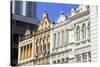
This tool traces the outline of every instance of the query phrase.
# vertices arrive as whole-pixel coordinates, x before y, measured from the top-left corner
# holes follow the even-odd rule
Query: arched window
[[[40,52],[42,52],[42,38],[40,38],[40,43],[39,44],[40,48]]]
[[[58,60],[57,62],[59,65],[60,61],[60,60]]]
[[[44,37],[43,42],[43,50],[45,53],[46,49],[46,37]]]
[[[88,35],[87,33],[89,39],[90,37],[90,21],[88,24],[88,29],[87,27],[88,31]]]
[[[66,58],[66,63],[68,63],[69,59],[69,57]]]
[[[82,39],[86,39],[86,25],[84,23],[82,26]]]
[[[64,45],[64,29],[62,32],[62,45]]]
[[[58,37],[57,44],[59,47],[60,43],[60,32],[58,32]]]
[[[37,38],[36,45],[36,53],[38,53],[38,40]]]
[[[50,50],[50,36],[48,34],[47,39],[48,46],[47,44],[48,49],[47,47],[47,49]]]
[[[76,40],[79,41],[80,39],[80,28],[81,27],[77,26],[76,31]]]
[[[50,36],[48,34],[47,38],[47,42],[50,42]]]
[[[53,61],[53,64],[56,64],[56,61]]]
[[[63,57],[62,62],[63,64],[65,61]]]

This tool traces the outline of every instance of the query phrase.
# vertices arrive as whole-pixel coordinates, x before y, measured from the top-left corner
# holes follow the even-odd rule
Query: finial
[[[48,15],[46,11],[44,9],[42,16],[42,18],[46,18]]]

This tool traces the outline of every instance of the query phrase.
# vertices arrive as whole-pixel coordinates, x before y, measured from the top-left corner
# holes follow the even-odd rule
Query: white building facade
[[[52,24],[51,35],[51,49],[50,51],[51,55],[50,59],[51,59],[50,63],[53,64],[65,63],[86,62],[97,61],[97,6],[94,6],[80,5],[79,8],[72,9],[71,11],[71,15],[67,17],[62,13],[61,14],[57,21],[53,26]]]

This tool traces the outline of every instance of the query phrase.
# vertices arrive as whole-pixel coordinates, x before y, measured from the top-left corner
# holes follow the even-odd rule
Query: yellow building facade
[[[51,24],[49,18],[48,19],[48,15],[45,10],[42,15],[42,19],[38,25],[38,28],[36,32],[32,31],[28,29],[27,30],[24,37],[20,39],[19,44],[18,60],[18,64],[21,65],[30,65],[45,64],[49,64],[50,62],[50,58],[49,60],[50,56],[49,58],[50,54],[50,32]]]
[[[50,22],[48,16],[48,15],[44,10],[43,16],[42,14],[42,19],[38,27],[38,29],[35,35],[35,64],[49,64],[49,60],[50,48]]]

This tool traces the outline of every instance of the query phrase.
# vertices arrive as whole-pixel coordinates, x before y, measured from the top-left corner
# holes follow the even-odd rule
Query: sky
[[[78,8],[79,6],[79,4],[63,4],[59,3],[61,4],[57,3],[53,3],[41,2],[37,2],[37,16],[38,20],[41,20],[43,11],[46,11],[48,14],[49,18],[51,22],[56,22],[56,21],[58,18],[62,10],[64,12],[64,16],[65,15],[67,16],[71,14],[71,9],[74,8]]]

